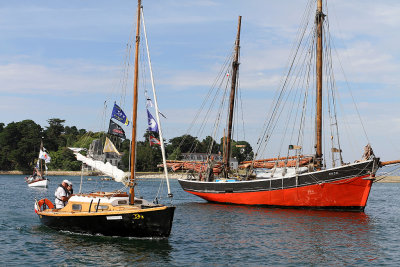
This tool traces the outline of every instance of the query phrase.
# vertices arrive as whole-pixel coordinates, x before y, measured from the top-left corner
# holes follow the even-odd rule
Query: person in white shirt
[[[56,190],[55,193],[55,199],[56,209],[64,208],[67,203],[69,198],[70,198],[70,194],[67,188],[68,188],[69,185],[73,186],[71,182],[67,180],[63,180],[62,182]]]

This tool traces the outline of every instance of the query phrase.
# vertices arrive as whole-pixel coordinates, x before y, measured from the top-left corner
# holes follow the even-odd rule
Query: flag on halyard
[[[50,163],[51,159],[51,158],[48,154],[47,152],[40,150],[39,157],[39,159],[41,159],[45,160],[45,163]]]
[[[117,149],[116,149],[114,145],[108,137],[106,137],[106,141],[105,142],[103,151],[104,153],[107,152],[113,152],[119,154],[117,155],[121,155]]]
[[[158,132],[158,126],[155,119],[154,118],[147,109],[148,119],[148,129],[149,131]]]
[[[121,138],[126,139],[125,133],[121,126],[120,126],[116,123],[110,119],[108,133],[109,134],[120,137]]]
[[[114,104],[114,105],[111,117],[121,122],[126,125],[130,124],[127,118],[127,117],[120,107],[116,104]]]
[[[153,107],[153,104],[151,99],[149,98],[147,98],[146,101],[146,108],[151,107]]]
[[[289,145],[289,150],[298,150],[302,148],[301,146],[293,145]]]
[[[150,146],[155,145],[161,145],[160,141],[156,138],[155,137],[150,135],[149,138]]]

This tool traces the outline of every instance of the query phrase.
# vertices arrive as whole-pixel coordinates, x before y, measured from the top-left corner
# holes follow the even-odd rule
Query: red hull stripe
[[[237,204],[250,205],[262,205],[288,207],[303,207],[301,208],[314,207],[326,208],[333,207],[337,208],[356,207],[363,209],[366,205],[371,187],[372,181],[364,178],[369,177],[369,175],[359,177],[355,177],[350,179],[345,179],[329,183],[325,183],[298,187],[294,188],[266,191],[231,193],[208,193],[185,190],[187,192],[198,196],[208,201],[213,202]]]

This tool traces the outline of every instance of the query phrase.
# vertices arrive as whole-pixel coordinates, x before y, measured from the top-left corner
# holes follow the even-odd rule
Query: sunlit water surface
[[[28,265],[65,266],[69,265],[102,266],[128,266],[132,265],[161,266],[202,266],[249,265],[253,266],[280,265],[302,266],[373,265],[387,265],[400,266],[400,184],[390,183],[378,183],[373,186],[365,213],[276,209],[230,205],[210,204],[183,191],[176,180],[171,180],[171,187],[174,194],[173,204],[177,206],[171,236],[167,239],[139,239],[81,235],[65,232],[58,232],[41,225],[39,220],[33,209],[35,199],[46,197],[54,202],[54,191],[63,179],[67,178],[74,183],[75,191],[79,190],[80,177],[50,177],[50,185],[48,189],[29,188],[24,181],[24,176],[0,175],[0,224],[0,257],[2,266]],[[112,181],[100,181],[98,177],[92,177],[91,181],[84,179],[83,192],[121,189],[120,185]],[[156,195],[161,179],[143,179],[138,181],[139,194],[150,200]]]

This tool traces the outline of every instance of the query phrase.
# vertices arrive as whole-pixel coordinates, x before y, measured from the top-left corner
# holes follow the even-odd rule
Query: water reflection
[[[139,239],[101,236],[83,235],[66,232],[55,231],[43,226],[37,228],[37,234],[45,236],[46,242],[46,246],[57,255],[63,254],[63,263],[68,264],[98,265],[100,261],[102,265],[130,265],[147,262],[166,263],[171,260],[170,253],[172,249],[169,243],[168,239]],[[60,265],[60,260],[55,262]]]
[[[276,209],[257,207],[202,203],[191,203],[185,205],[195,219],[189,221],[191,228],[203,232],[208,232],[209,241],[214,242],[219,248],[229,251],[240,253],[241,250],[251,250],[255,257],[249,257],[249,262],[265,254],[275,259],[278,264],[284,256],[288,262],[319,264],[323,263],[334,264],[350,264],[368,262],[380,256],[380,248],[373,243],[374,237],[373,224],[371,224],[369,216],[363,212],[350,212],[290,209]],[[203,237],[197,236],[201,241]]]
[[[55,188],[65,178],[72,180],[78,191],[80,177],[53,177],[47,191],[38,191],[28,187],[24,181],[23,176],[0,176],[1,211],[2,217],[0,221],[0,258],[9,265],[58,266],[133,265],[188,266],[192,265],[201,266],[242,265],[258,266],[303,265],[388,265],[399,266],[399,239],[400,209],[399,184],[376,184],[371,194],[366,213],[279,209],[245,206],[210,204],[181,190],[177,181],[171,180],[171,186],[177,208],[170,238],[161,240],[118,238],[79,235],[54,231],[42,225],[33,210],[34,198],[46,197],[53,201]],[[156,181],[142,180],[140,189],[143,196],[149,196],[157,188]],[[98,190],[98,184],[90,180],[84,187],[84,191]],[[104,190],[114,190],[117,186],[112,181],[104,181]]]

